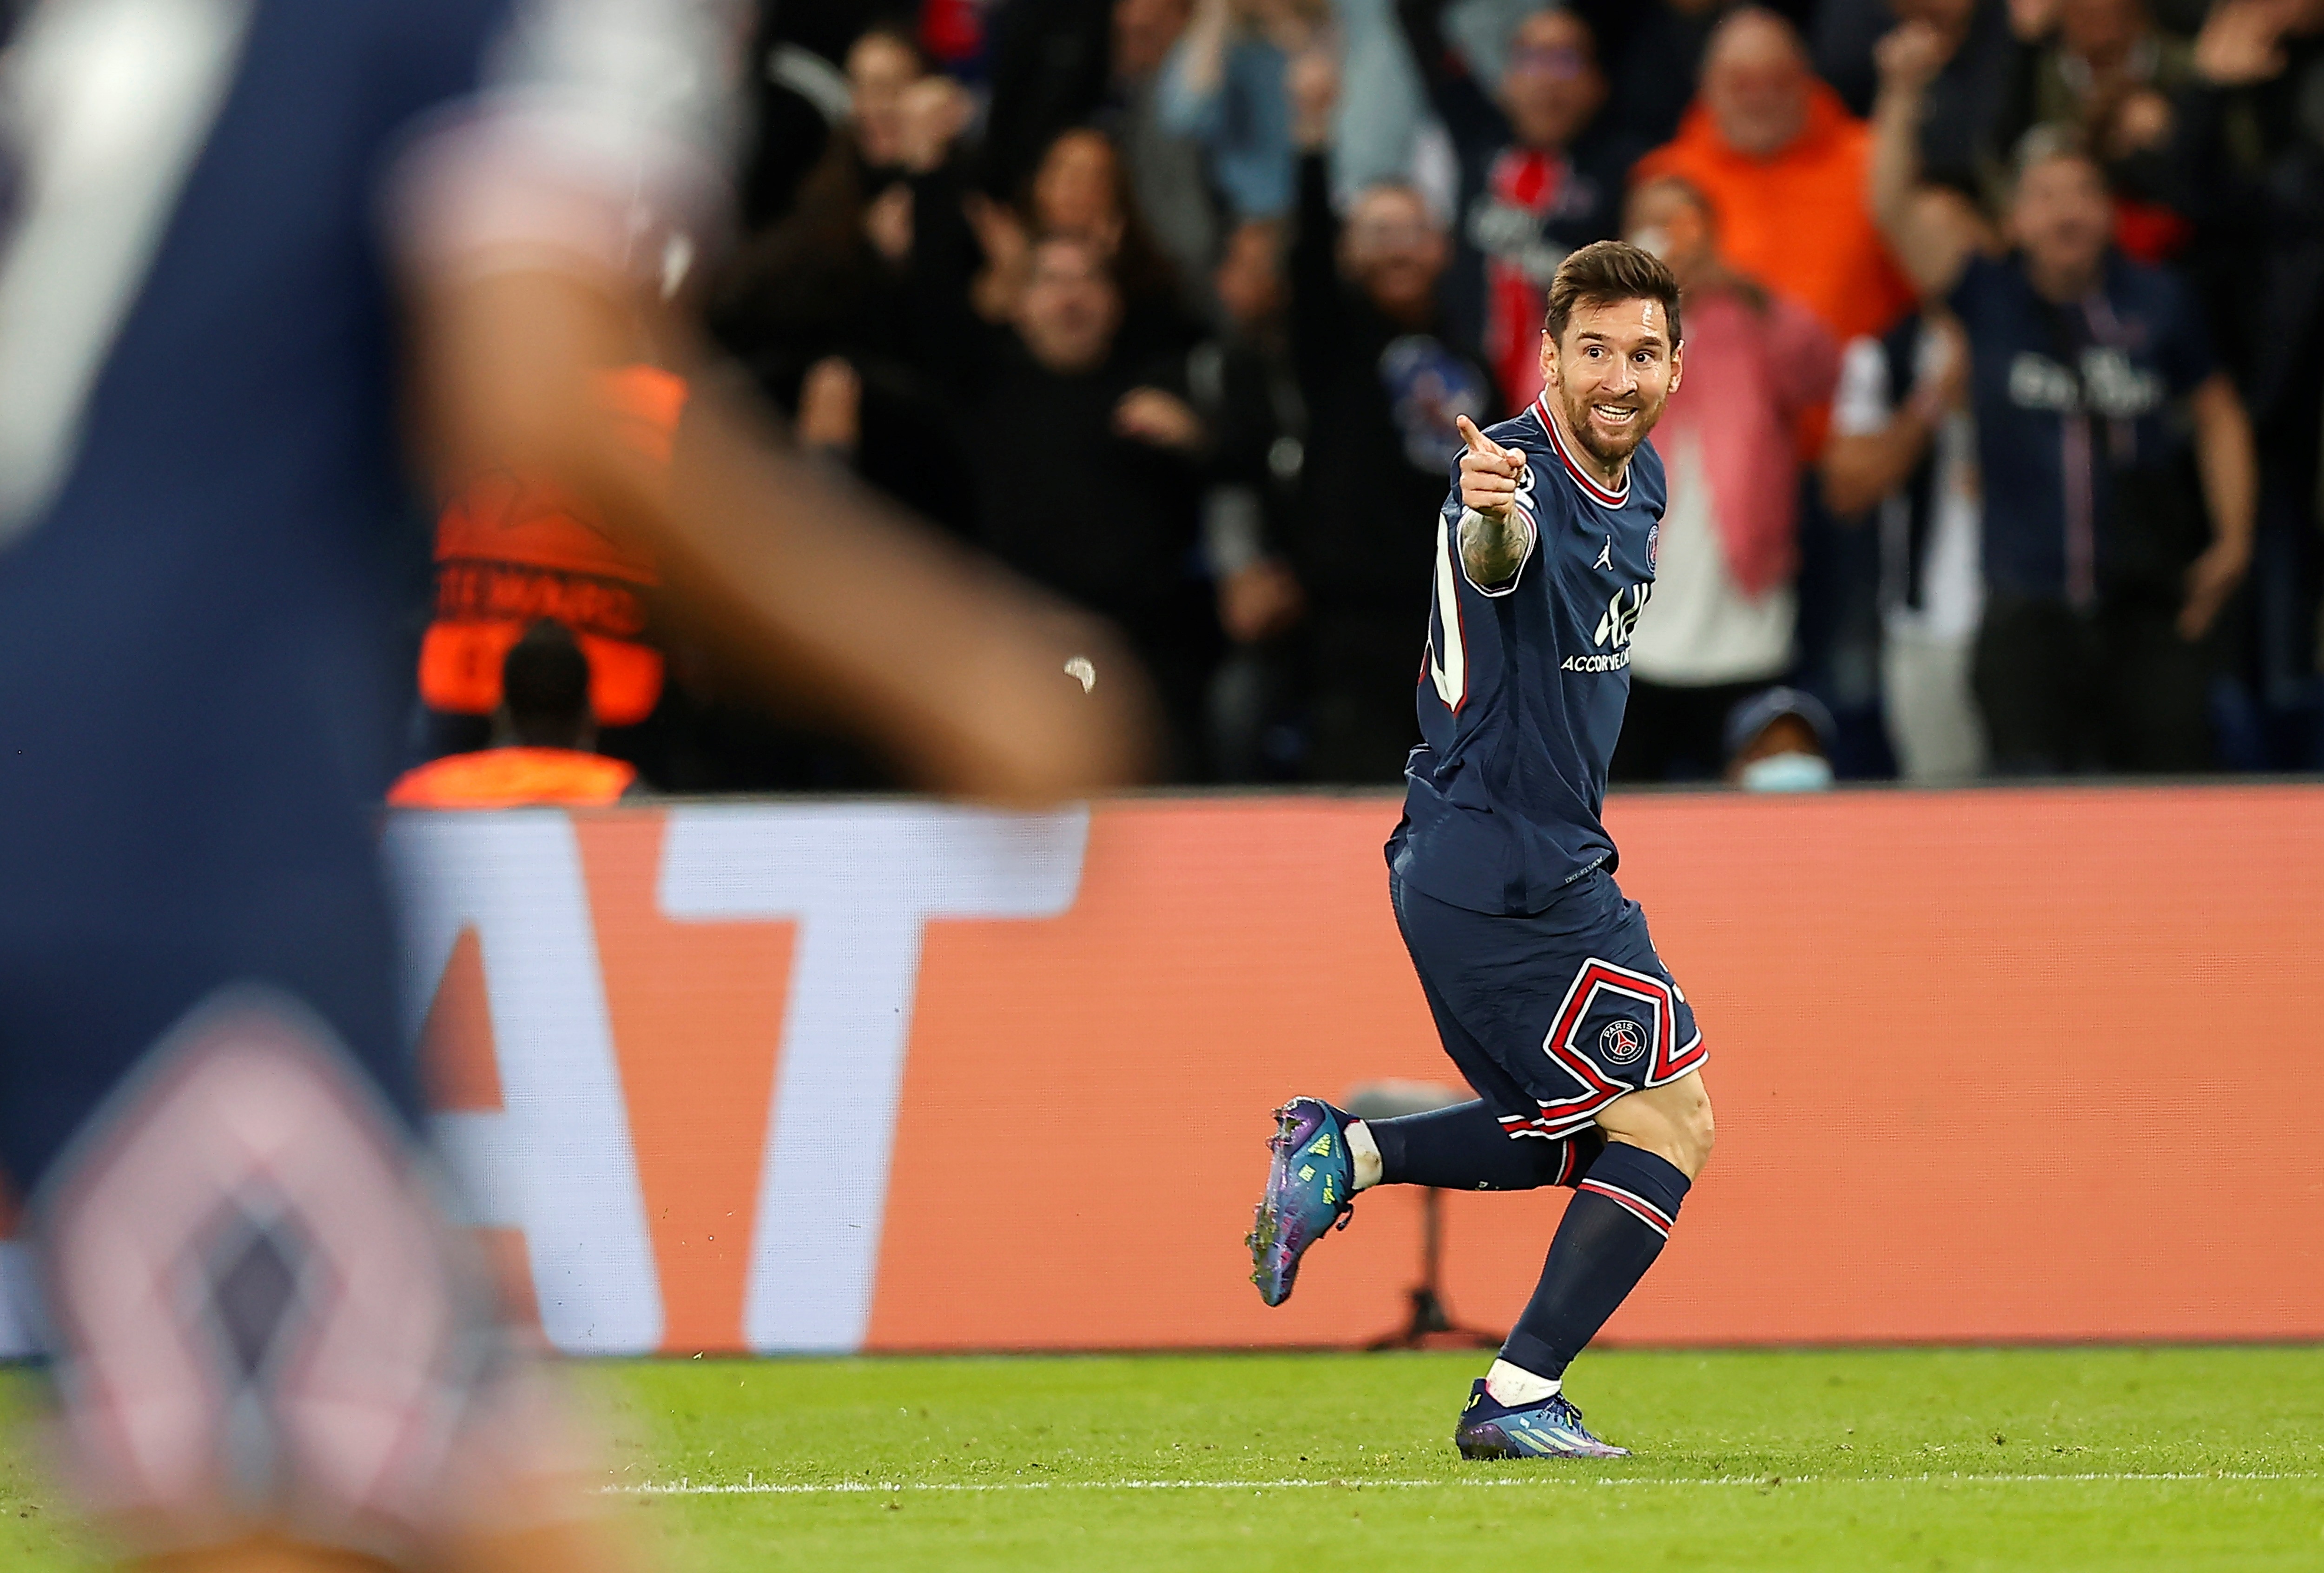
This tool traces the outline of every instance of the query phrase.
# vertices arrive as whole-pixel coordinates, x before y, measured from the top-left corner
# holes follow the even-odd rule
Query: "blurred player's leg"
[[[108,1528],[153,1568],[206,1570],[389,1566],[585,1570],[614,1566],[601,1531],[579,1530],[586,1457],[495,1319],[482,1274],[444,1218],[434,1178],[370,1078],[321,1019],[277,991],[238,986],[215,994],[145,1056],[50,1170],[31,1210],[73,1476]]]

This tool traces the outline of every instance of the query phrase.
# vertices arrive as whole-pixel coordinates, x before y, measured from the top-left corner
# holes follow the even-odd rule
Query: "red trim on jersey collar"
[[[1618,489],[1609,489],[1592,477],[1572,457],[1546,405],[1545,392],[1537,396],[1529,410],[1545,430],[1551,448],[1570,477],[1588,498],[1604,507],[1618,508],[1626,504],[1629,497],[1630,475],[1627,465]]]

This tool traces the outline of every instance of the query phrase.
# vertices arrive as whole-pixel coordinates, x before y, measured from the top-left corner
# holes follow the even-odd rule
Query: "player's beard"
[[[1591,458],[1610,471],[1618,469],[1646,440],[1667,403],[1667,392],[1648,404],[1637,394],[1628,403],[1638,412],[1620,431],[1610,434],[1600,432],[1591,421],[1591,403],[1611,402],[1578,397],[1563,386],[1556,391],[1568,431]]]

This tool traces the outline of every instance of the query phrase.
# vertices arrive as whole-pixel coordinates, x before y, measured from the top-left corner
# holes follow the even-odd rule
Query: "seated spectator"
[[[1864,203],[1868,130],[1812,73],[1799,36],[1786,21],[1754,5],[1732,12],[1718,25],[1706,51],[1699,97],[1673,141],[1644,156],[1634,171],[1634,182],[1679,175],[1706,195],[1719,217],[1721,255],[1730,267],[1814,311],[1839,340],[1886,330],[1910,304],[1911,288],[1897,272]]]
[[[1738,703],[1728,717],[1724,729],[1727,763],[1723,776],[1728,784],[1750,791],[1794,792],[1830,790],[1835,780],[1829,755],[1837,732],[1831,712],[1819,701],[1803,690],[1779,685]]]
[[[1881,338],[1858,338],[1846,346],[1821,471],[1827,504],[1845,522],[1868,517],[1878,534],[1882,705],[1887,736],[1904,780],[1921,785],[1952,784],[1981,774],[1987,760],[1983,725],[1970,685],[1971,663],[1982,610],[1981,504],[1974,422],[1968,398],[1969,351],[1958,322],[1941,304],[1931,303]],[[1950,210],[1923,218],[1926,223],[1967,223],[1981,233],[1983,221],[1960,194],[1932,187],[1915,199]]]
[[[497,472],[476,477],[445,506],[437,527],[435,613],[423,636],[417,678],[437,748],[447,752],[478,746],[503,702],[503,665],[512,648],[542,618],[556,618],[583,653],[594,722],[607,728],[631,728],[645,721],[662,698],[665,659],[650,634],[649,597],[660,581],[651,557],[606,528],[591,507],[539,477]],[[623,417],[621,429],[638,449],[666,464],[688,391],[683,379],[641,364],[603,376],[597,395]]]
[[[1983,559],[1987,592],[1972,678],[1997,770],[2016,774],[2084,769],[2190,772],[2209,766],[2205,638],[2245,574],[2252,548],[2256,477],[2250,428],[2234,385],[2214,362],[2201,316],[2175,276],[2116,253],[2104,171],[2090,152],[2049,127],[2035,131],[2020,156],[2008,222],[2009,256],[1990,260],[1913,199],[1919,97],[1940,56],[1926,30],[1908,24],[1883,42],[1872,201],[1885,228],[1927,296],[1944,301],[1961,323],[1971,355],[1970,391],[1984,493]]]
[[[2069,128],[2094,153],[2105,171],[2115,200],[2117,244],[2139,260],[2159,261],[2182,248],[2190,228],[2169,204],[2174,193],[2168,153],[2175,129],[2175,99],[2196,80],[2192,45],[2157,28],[2145,0],[2015,0],[2010,9],[2017,46],[1992,134],[1998,148],[2011,149],[2036,125]],[[1990,171],[1995,184],[2006,181],[2006,170]]]
[[[595,753],[595,729],[591,717],[589,663],[570,632],[554,620],[536,621],[508,650],[501,671],[501,700],[490,748],[445,756],[407,773],[392,784],[386,800],[392,806],[407,808],[476,809],[550,804],[580,806],[609,804],[630,793],[638,779],[633,766]]]
[[[1507,408],[1523,408],[1540,390],[1540,335],[1548,283],[1570,250],[1616,233],[1625,178],[1641,147],[1600,123],[1608,91],[1590,27],[1574,12],[1543,9],[1523,17],[1513,28],[1496,89],[1488,96],[1467,64],[1440,42],[1444,0],[1401,0],[1400,14],[1439,116],[1452,137],[1459,165],[1455,257],[1443,291],[1452,332],[1480,347]]]
[[[1715,777],[1722,764],[1721,728],[1737,702],[1786,671],[1794,658],[1799,424],[1831,397],[1838,365],[1835,340],[1812,312],[1730,270],[1721,260],[1712,213],[1702,194],[1683,180],[1667,177],[1646,182],[1631,197],[1628,217],[1630,238],[1668,264],[1685,293],[1683,366],[1654,439],[1667,475],[1668,502],[1660,529],[1655,579],[1630,644],[1631,697],[1610,774],[1626,782]]]
[[[1123,304],[1102,245],[1081,235],[1045,236],[1030,247],[1026,282],[1006,333],[963,334],[951,385],[960,450],[965,457],[979,542],[1025,576],[1108,617],[1120,627],[1154,680],[1174,729],[1173,775],[1186,780],[1196,771],[1202,696],[1218,639],[1207,584],[1198,572],[1199,505],[1209,437],[1183,395],[1181,360],[1138,352],[1122,342]]]
[[[1310,774],[1317,781],[1388,782],[1400,779],[1406,754],[1418,740],[1413,688],[1428,608],[1435,521],[1461,443],[1452,421],[1458,413],[1483,421],[1494,405],[1487,375],[1444,331],[1436,298],[1450,245],[1419,194],[1406,185],[1377,185],[1358,195],[1343,227],[1333,210],[1321,145],[1328,132],[1328,100],[1303,102],[1299,220],[1291,258],[1292,345],[1308,421],[1295,560],[1308,597],[1311,688]]]

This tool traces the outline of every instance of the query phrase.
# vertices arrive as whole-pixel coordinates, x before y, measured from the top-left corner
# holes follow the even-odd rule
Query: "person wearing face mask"
[[[1625,174],[1645,145],[1620,134],[1603,115],[1609,91],[1591,25],[1572,11],[1544,8],[1521,18],[1510,32],[1499,80],[1488,88],[1470,62],[1443,42],[1443,0],[1401,0],[1398,15],[1438,116],[1452,138],[1459,166],[1454,257],[1443,285],[1448,318],[1462,335],[1480,347],[1508,408],[1523,408],[1541,388],[1536,344],[1545,291],[1558,265],[1573,248],[1616,234]]]
[[[1724,776],[1728,784],[1748,791],[1779,792],[1818,791],[1831,789],[1835,780],[1828,754],[1836,730],[1830,712],[1809,693],[1779,685],[1738,705],[1728,718],[1725,730],[1728,762]]]
[[[1628,719],[1612,764],[1615,780],[1646,781],[1714,777],[1722,763],[1721,725],[1737,702],[1790,670],[1795,652],[1800,427],[1830,399],[1838,375],[1838,350],[1831,335],[1808,309],[1732,271],[1721,259],[1709,204],[1700,191],[1681,179],[1652,180],[1633,193],[1628,213],[1631,242],[1663,257],[1687,293],[1689,375],[1671,400],[1656,440],[1670,478],[1654,602],[1640,617],[1632,648],[1633,683]]]

